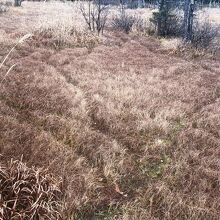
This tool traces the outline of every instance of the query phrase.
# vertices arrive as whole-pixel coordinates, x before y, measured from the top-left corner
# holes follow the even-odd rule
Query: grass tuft
[[[57,180],[45,170],[33,167],[29,168],[21,161],[13,160],[5,166],[1,163],[0,168],[0,201],[1,207],[0,218],[3,219],[58,219],[61,217],[60,207],[61,209],[61,202],[63,194],[60,187],[61,186],[61,182]]]

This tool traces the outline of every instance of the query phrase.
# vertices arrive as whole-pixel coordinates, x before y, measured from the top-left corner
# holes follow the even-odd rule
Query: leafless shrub
[[[105,3],[105,0],[89,0],[89,1],[80,5],[80,10],[83,16],[85,21],[87,24],[90,31],[97,32],[99,35],[101,32],[103,33],[106,23],[108,14],[108,7]]]
[[[8,10],[8,9],[7,5],[0,2],[0,13],[7,12]]]
[[[152,27],[150,23],[150,22],[147,21],[147,20],[140,17],[137,17],[135,20],[135,22],[132,27],[132,30],[131,31],[136,34],[141,36],[150,35],[152,32]]]
[[[9,0],[5,2],[5,5],[9,7],[13,6],[13,2]]]
[[[43,169],[38,169],[33,167],[29,169],[24,163],[20,161],[16,161],[12,160],[7,166],[0,165],[0,202],[1,206],[0,217],[2,219],[58,219],[61,217],[60,211],[62,197],[62,193],[59,186],[60,182],[55,179]]]
[[[218,35],[219,33],[219,27],[215,26],[207,19],[203,20],[205,21],[200,22],[197,20],[194,25],[193,30],[193,34],[191,44],[196,48],[207,48],[211,45]]]
[[[178,52],[179,53],[186,58],[210,57],[216,57],[220,50],[218,39],[219,33],[219,27],[215,25],[214,25],[207,19],[206,19],[202,21],[196,20],[194,24],[193,30],[193,34],[191,42],[185,42],[183,41],[178,47],[177,53]]]
[[[120,13],[120,15],[114,17],[112,21],[112,25],[114,29],[120,30],[125,32],[128,33],[130,32],[133,26],[138,19],[135,16],[127,14],[124,11]]]

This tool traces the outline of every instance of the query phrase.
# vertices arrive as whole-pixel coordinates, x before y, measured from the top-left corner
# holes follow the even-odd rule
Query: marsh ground
[[[56,175],[64,178],[68,215],[75,219],[219,219],[220,189],[219,175],[220,165],[220,58],[215,56],[204,56],[188,60],[177,54],[172,49],[164,47],[160,40],[150,37],[123,33],[109,30],[99,39],[95,36],[81,34],[76,44],[69,44],[72,38],[68,39],[68,44],[58,42],[49,35],[39,31],[46,26],[51,25],[56,19],[48,14],[59,15],[65,6],[66,16],[57,17],[58,22],[77,21],[73,28],[83,28],[82,20],[78,18],[78,14],[72,14],[71,7],[62,3],[54,3],[54,9],[50,11],[52,3],[38,3],[24,2],[23,8],[15,9],[1,15],[0,54],[2,59],[18,39],[25,34],[31,32],[35,33],[33,37],[16,48],[0,71],[0,151],[2,161],[6,162],[13,158],[19,159],[23,154],[23,160],[29,164],[47,168]],[[14,64],[16,64],[9,74],[5,75],[7,71]],[[63,29],[58,29],[63,36]],[[213,19],[217,20],[212,12]]]

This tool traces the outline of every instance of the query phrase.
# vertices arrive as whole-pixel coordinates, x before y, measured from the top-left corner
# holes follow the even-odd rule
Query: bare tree
[[[184,17],[184,39],[187,41],[192,41],[193,32],[193,28],[194,12],[194,8],[195,4],[194,0],[185,0]]]
[[[21,6],[21,2],[23,1],[20,0],[14,0],[14,6],[17,7]]]
[[[157,35],[161,35],[163,30],[161,29],[163,28],[162,25],[162,20],[165,16],[166,17],[165,2],[165,0],[161,0],[160,3],[159,9],[158,20]]]
[[[80,10],[89,29],[90,30],[94,32],[97,32],[98,34],[103,33],[106,24],[108,13],[108,5],[107,7],[104,0],[90,0],[86,2],[81,4],[80,6]]]

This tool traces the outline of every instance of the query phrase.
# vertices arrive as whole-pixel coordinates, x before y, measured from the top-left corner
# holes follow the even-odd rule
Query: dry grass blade
[[[25,164],[19,161],[11,161],[7,167],[0,165],[0,202],[1,206],[0,213],[0,219],[6,220],[7,219],[15,219],[19,218],[24,219],[60,219],[61,217],[60,210],[62,202],[61,202],[63,194],[59,188],[60,182],[55,179],[44,170],[40,169],[33,168],[28,168]]]
[[[1,82],[2,83],[5,79],[6,77],[10,72],[17,64],[13,64],[8,70]]]
[[[0,70],[8,58],[9,56],[13,51],[16,47],[17,46],[20,44],[21,44],[26,40],[32,36],[32,34],[27,34],[23,36],[11,49],[5,57],[0,65]]]

